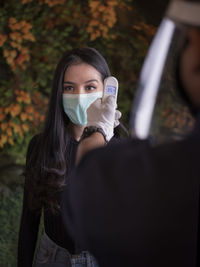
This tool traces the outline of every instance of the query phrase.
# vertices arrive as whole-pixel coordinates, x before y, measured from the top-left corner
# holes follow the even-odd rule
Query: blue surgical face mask
[[[64,110],[66,114],[73,123],[77,125],[83,126],[87,124],[87,110],[89,106],[99,98],[102,98],[103,92],[94,92],[96,93],[82,94],[63,94],[63,104]]]

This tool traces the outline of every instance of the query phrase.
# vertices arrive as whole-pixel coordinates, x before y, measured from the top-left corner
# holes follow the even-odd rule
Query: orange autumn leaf
[[[35,111],[34,112],[34,119],[37,120],[38,120],[40,116],[39,112]]]
[[[4,109],[5,114],[8,114],[10,112],[11,106],[9,106]]]
[[[17,96],[18,95],[20,94],[20,90],[16,89],[15,88],[14,92]]]
[[[22,35],[17,31],[13,32],[12,31],[9,35],[10,38],[14,41],[16,41],[20,43],[22,42]]]
[[[14,62],[13,67],[16,68],[16,66],[20,66],[23,70],[24,69],[26,68],[25,63],[29,61],[30,59],[30,55],[28,54],[28,50],[26,48],[22,47],[21,52],[17,58],[16,58]]]
[[[43,121],[45,120],[45,116],[44,115],[40,115],[40,120]]]
[[[19,96],[16,98],[17,102],[21,103],[22,102],[22,98]]]
[[[65,3],[65,0],[40,0],[39,2],[41,3],[39,4],[44,3],[48,4],[49,7],[52,7],[56,5],[61,5]]]
[[[19,133],[21,130],[20,126],[16,124],[13,124],[13,128],[15,133]]]
[[[14,123],[11,121],[8,122],[8,123],[10,127],[13,127]]]
[[[31,99],[29,94],[25,92],[23,92],[22,97],[23,102],[27,104],[30,104],[31,103]]]
[[[99,21],[97,20],[91,20],[90,23],[90,27],[98,26],[99,25]]]
[[[8,127],[8,123],[4,122],[5,123],[1,123],[1,128],[3,131]]]
[[[4,145],[7,141],[7,136],[5,135],[1,135],[0,140],[0,147],[3,147]]]
[[[2,47],[7,39],[7,36],[2,34],[0,34],[0,47]]]
[[[11,41],[10,44],[13,48],[16,48],[20,51],[22,47],[21,44],[17,43],[18,42]]]
[[[23,112],[20,114],[21,121],[22,120],[23,121],[27,120],[27,114]]]
[[[24,35],[23,34],[23,39],[32,41],[33,43],[35,41],[35,37],[32,35],[34,34],[28,33]]]
[[[100,5],[98,9],[100,12],[104,12],[107,8],[106,6],[102,5],[101,6]]]
[[[89,23],[87,29],[87,31],[90,35],[90,41],[94,40],[98,37],[103,36],[104,38],[108,38],[108,31],[113,27],[117,20],[116,17],[116,13],[114,7],[118,5],[118,0],[109,1],[103,2],[90,0],[89,3],[90,9],[90,13],[92,18]]]
[[[91,41],[95,40],[97,36],[95,35],[97,34],[91,33],[90,38]]]
[[[26,110],[25,108],[26,113],[31,114],[33,114],[34,110],[33,106],[30,105],[26,107]]]
[[[32,28],[32,25],[28,23],[24,20],[23,20],[19,22],[20,27],[22,28],[27,27],[28,29],[28,30]]]
[[[10,127],[6,129],[6,131],[7,135],[11,137],[12,135],[12,131]]]
[[[21,28],[20,23],[17,23],[13,25],[10,25],[10,29],[14,31],[17,30],[21,30]]]
[[[34,0],[21,0],[22,4],[26,4],[32,2]]]
[[[89,5],[91,9],[95,9],[99,6],[100,2],[98,1],[89,1]]]
[[[10,51],[6,50],[3,53],[6,58],[8,65],[10,65],[12,70],[14,71],[19,67],[25,70],[27,66],[25,62],[29,62],[30,58],[29,51],[28,49],[24,47],[24,41],[29,41],[33,42],[35,41],[35,37],[34,36],[30,31],[32,27],[32,25],[25,20],[22,20],[18,22],[15,18],[10,18],[9,21],[9,26],[11,30],[9,34],[9,36],[10,46],[18,50],[19,51],[13,50]],[[28,103],[29,103],[29,100],[24,100]],[[17,55],[18,52],[20,52],[18,56]]]
[[[8,137],[8,142],[10,145],[14,145],[13,139],[10,137]]]
[[[7,57],[8,57],[10,53],[9,50],[5,49],[3,51],[4,56]]]
[[[17,21],[15,18],[11,17],[9,19],[9,24],[15,24]]]
[[[29,128],[27,124],[22,124],[22,127],[25,132],[28,132],[29,130]]]
[[[11,116],[14,117],[18,115],[21,111],[21,106],[18,104],[13,105],[15,104],[13,104],[10,111]]]
[[[19,103],[23,102],[27,104],[30,104],[31,102],[31,98],[29,94],[23,91],[20,91],[20,93],[18,93],[18,95],[16,99],[18,103],[19,101]]]
[[[10,65],[12,65],[13,61],[13,58],[10,56],[6,58],[7,63]]]
[[[15,58],[17,54],[16,50],[10,50],[10,57]]]
[[[26,34],[31,33],[29,32],[32,27],[32,25],[28,24],[25,25],[25,26],[21,28],[21,32],[23,33],[23,39]],[[30,25],[30,26],[29,27],[29,25]]]
[[[29,115],[27,116],[30,121],[33,121],[33,116],[31,115]]]
[[[117,5],[118,4],[117,1],[109,0],[111,1],[108,0],[108,5],[113,7]]]
[[[2,113],[0,115],[0,121],[3,121],[5,119],[6,115]]]

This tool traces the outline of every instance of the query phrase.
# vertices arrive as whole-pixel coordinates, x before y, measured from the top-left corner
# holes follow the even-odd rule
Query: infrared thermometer
[[[115,96],[115,99],[117,103],[118,87],[118,82],[116,78],[112,76],[107,77],[104,81],[104,85],[103,100],[104,101],[107,97],[111,95]]]

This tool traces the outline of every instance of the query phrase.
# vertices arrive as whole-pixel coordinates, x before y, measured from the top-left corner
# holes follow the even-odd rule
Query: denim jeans
[[[44,233],[43,233],[38,250],[36,256],[34,267],[98,267],[98,265],[96,259],[87,251],[83,251],[79,254],[70,254],[66,249],[59,246],[55,243]]]

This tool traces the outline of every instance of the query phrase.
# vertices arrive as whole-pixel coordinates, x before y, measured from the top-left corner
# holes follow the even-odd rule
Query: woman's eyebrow
[[[98,84],[98,80],[96,79],[92,79],[85,82],[86,83],[93,82],[97,82]]]
[[[97,82],[98,84],[98,80],[96,79],[92,79],[84,82],[85,84],[91,82]],[[74,82],[70,81],[65,81],[62,83],[66,84],[64,83],[71,84],[76,84]]]

